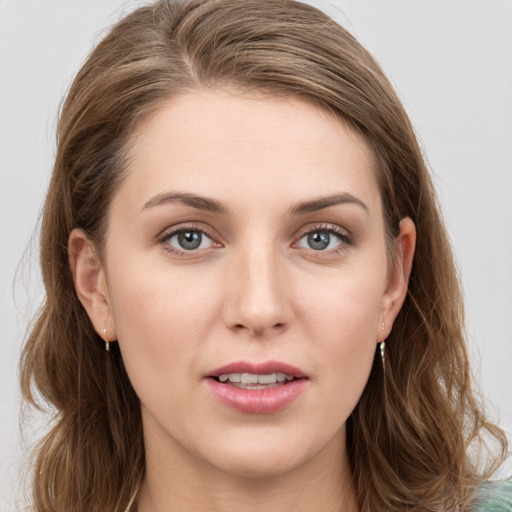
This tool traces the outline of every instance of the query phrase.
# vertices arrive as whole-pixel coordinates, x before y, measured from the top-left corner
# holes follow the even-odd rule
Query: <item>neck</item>
[[[292,510],[296,512],[311,512],[311,510],[321,510],[325,512],[358,512],[355,492],[345,447],[345,432],[339,432],[322,451],[293,469],[270,475],[237,475],[220,470],[188,453],[179,453],[179,447],[174,446],[172,455],[161,449],[160,442],[157,450],[146,442],[146,475],[136,499],[136,512],[167,512],[170,508],[184,512],[203,510],[214,512],[259,512],[271,510]]]

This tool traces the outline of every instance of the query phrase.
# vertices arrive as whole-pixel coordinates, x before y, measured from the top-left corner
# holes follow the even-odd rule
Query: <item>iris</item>
[[[313,232],[308,235],[307,238],[308,245],[315,250],[322,250],[329,246],[330,240],[331,235],[327,232]]]
[[[201,245],[202,239],[202,233],[198,231],[183,231],[179,232],[177,236],[180,247],[186,250],[192,250],[196,249]]]

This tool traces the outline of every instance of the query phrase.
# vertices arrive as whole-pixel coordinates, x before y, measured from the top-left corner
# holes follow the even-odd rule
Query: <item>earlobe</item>
[[[94,244],[81,229],[75,229],[71,232],[68,242],[69,263],[77,295],[87,313],[97,333],[103,338],[106,329],[110,341],[115,340],[115,327],[113,323],[111,307],[106,278],[103,266]]]
[[[408,216],[400,222],[400,231],[398,235],[395,239],[395,249],[394,260],[389,272],[387,287],[381,305],[381,315],[380,322],[386,327],[378,330],[377,341],[382,341],[388,337],[395,319],[402,306],[407,294],[409,279],[411,273],[416,243],[416,231],[414,223]]]

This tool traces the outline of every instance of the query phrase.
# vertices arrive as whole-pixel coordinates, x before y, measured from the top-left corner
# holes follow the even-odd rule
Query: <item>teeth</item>
[[[237,383],[233,383],[232,385],[239,388],[244,389],[253,390],[264,389],[268,389],[281,386],[283,385],[281,383],[261,384],[251,384]]]
[[[218,377],[220,382],[226,382],[248,384],[274,384],[277,382],[291,381],[295,379],[293,376],[281,373],[264,374],[260,375],[248,373],[231,373],[229,374],[223,374]]]
[[[257,378],[257,382],[260,384],[265,384],[276,383],[277,381],[277,377],[275,373],[271,374],[263,375],[258,375]]]
[[[240,382],[244,384],[257,384],[258,382],[258,375],[247,373],[242,373]]]

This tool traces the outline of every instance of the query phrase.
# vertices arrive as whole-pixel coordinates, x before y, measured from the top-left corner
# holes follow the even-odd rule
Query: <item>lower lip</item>
[[[307,384],[307,379],[298,379],[287,383],[283,385],[265,389],[244,389],[220,382],[208,377],[207,382],[210,389],[218,400],[225,405],[243,413],[252,414],[270,414],[275,413],[283,409],[299,397],[305,389]]]

